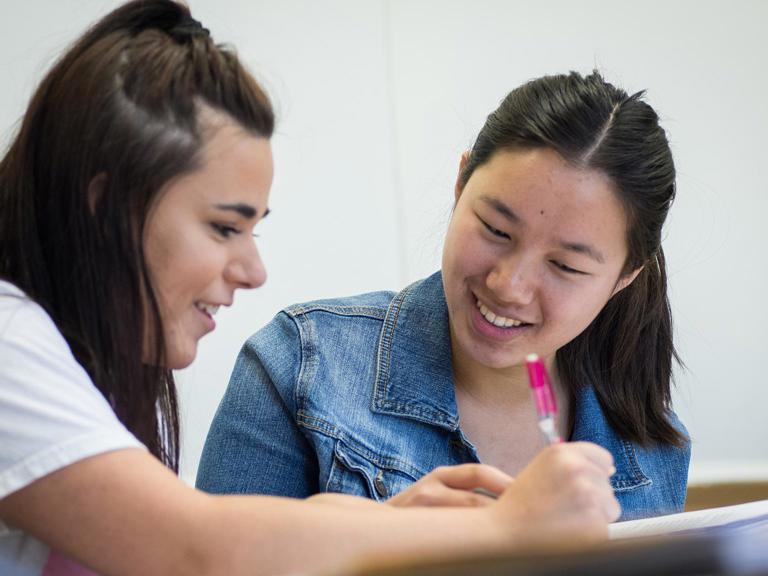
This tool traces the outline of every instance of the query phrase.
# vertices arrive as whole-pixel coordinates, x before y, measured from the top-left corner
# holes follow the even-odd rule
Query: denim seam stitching
[[[637,461],[634,448],[631,443],[625,440],[621,440],[622,449],[630,468],[633,478],[629,481],[616,481],[613,485],[615,491],[620,492],[628,491],[640,487],[652,485],[654,481],[647,477]]]
[[[453,417],[433,408],[420,407],[415,411],[408,402],[386,400],[389,384],[389,376],[391,365],[391,357],[394,332],[401,311],[406,298],[418,282],[415,282],[405,288],[394,297],[385,316],[377,352],[376,371],[376,377],[374,385],[374,396],[372,409],[395,414],[399,416],[407,416],[429,424],[441,424],[448,425],[452,431],[458,427]],[[392,309],[394,313],[390,313]]]
[[[454,418],[447,416],[443,412],[433,408],[426,408],[417,405],[418,403],[387,400],[383,400],[376,403],[379,411],[390,414],[409,417],[415,420],[429,424],[444,424],[449,426],[449,430],[454,431],[458,428],[455,424]],[[412,404],[417,404],[415,409]]]
[[[299,425],[308,429],[317,431],[337,440],[340,440],[342,435],[340,431],[333,425],[322,419],[312,416],[302,409],[299,409],[297,416],[297,422]]]
[[[315,367],[312,364],[313,353],[312,336],[312,329],[311,322],[301,320],[297,318],[289,316],[294,323],[297,329],[299,336],[300,367],[294,392],[294,401],[296,402],[297,412],[301,412],[304,407],[306,398],[308,395],[309,379],[315,375],[313,371],[310,375],[310,371]]]
[[[368,489],[368,492],[375,501],[381,502],[383,499],[378,493],[375,488],[374,481],[369,477],[365,468],[350,461],[346,456],[346,454],[340,453],[338,449],[340,441],[334,446],[333,456],[334,454],[334,461],[338,460],[350,470],[359,473],[362,477]]]
[[[395,296],[389,307],[394,307],[394,315],[390,314],[388,310],[384,318],[384,323],[377,352],[377,371],[374,386],[374,407],[380,404],[386,396],[386,392],[388,387],[392,348],[393,334],[405,297],[410,291],[413,285],[411,284]],[[386,380],[386,384],[382,385],[384,380]]]
[[[359,316],[378,320],[382,320],[387,313],[380,308],[371,306],[347,306],[341,305],[337,306],[319,305],[306,306],[302,305],[296,305],[286,309],[285,312],[291,317],[298,317],[305,316],[312,312],[323,312],[343,316]]]
[[[417,479],[426,473],[397,458],[391,457],[384,458],[366,448],[359,447],[355,441],[336,427],[323,419],[312,416],[301,410],[298,415],[297,422],[302,427],[322,433],[344,444],[345,447],[359,456],[366,459],[372,464],[382,469],[396,471]]]
[[[345,436],[339,440],[346,448],[381,469],[403,473],[415,480],[424,474],[422,471],[416,470],[406,462],[399,459],[391,457],[383,458],[367,449],[358,446],[357,443]]]
[[[331,467],[329,472],[328,479],[325,485],[325,492],[338,492],[340,487],[339,483],[334,481],[337,475],[336,471],[338,467],[337,462],[337,458],[333,457],[335,458],[331,458]],[[335,457],[335,450],[334,455]]]

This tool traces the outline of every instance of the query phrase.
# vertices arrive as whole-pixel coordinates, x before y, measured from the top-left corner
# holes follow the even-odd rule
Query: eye
[[[510,237],[508,234],[491,226],[481,218],[478,218],[486,229],[492,234],[497,237],[502,238],[509,239]]]
[[[557,268],[562,271],[566,273],[571,274],[585,275],[586,273],[582,271],[572,268],[560,262],[555,260],[551,260],[551,263]]]
[[[232,226],[223,224],[215,223],[211,223],[210,225],[217,234],[223,238],[227,239],[234,235],[240,234],[240,230]]]

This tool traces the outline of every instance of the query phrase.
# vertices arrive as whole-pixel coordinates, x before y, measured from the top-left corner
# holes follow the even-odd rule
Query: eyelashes
[[[486,222],[481,219],[480,220],[483,225],[489,232],[495,236],[502,238],[509,239],[510,237],[508,234],[491,226]]]
[[[241,233],[240,230],[232,226],[216,223],[211,223],[210,225],[213,230],[220,236],[225,239],[227,239],[234,235],[237,235]]]
[[[585,275],[586,273],[582,271],[572,268],[562,263],[555,260],[551,260],[551,263],[564,272],[570,274]]]
[[[588,273],[571,267],[557,260],[550,260],[550,263],[556,267],[561,272],[571,275],[588,275]],[[478,216],[478,218],[487,231],[495,237],[502,239],[511,239],[510,235],[500,230],[495,228]]]

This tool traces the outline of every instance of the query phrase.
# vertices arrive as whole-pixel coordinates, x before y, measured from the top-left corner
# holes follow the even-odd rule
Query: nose
[[[490,291],[503,303],[518,306],[524,306],[529,304],[534,300],[538,287],[538,278],[536,268],[532,262],[528,262],[520,256],[513,256],[498,261],[486,278],[486,284]]]
[[[225,269],[225,279],[240,288],[249,289],[256,288],[264,284],[267,278],[267,273],[258,249],[254,243],[249,243],[249,248],[235,258],[230,261]]]

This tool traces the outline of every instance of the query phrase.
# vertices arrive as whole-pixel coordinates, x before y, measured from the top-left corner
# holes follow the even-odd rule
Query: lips
[[[517,318],[504,316],[493,312],[488,306],[479,299],[476,298],[476,305],[483,318],[489,323],[499,328],[514,328],[531,325],[529,323]]]
[[[214,330],[216,326],[216,322],[214,316],[218,311],[221,305],[219,305],[198,301],[194,303],[195,309],[199,312],[204,324],[206,333]]]
[[[220,307],[219,305],[208,304],[201,302],[195,302],[195,306],[201,311],[207,314],[212,317],[217,313]]]

